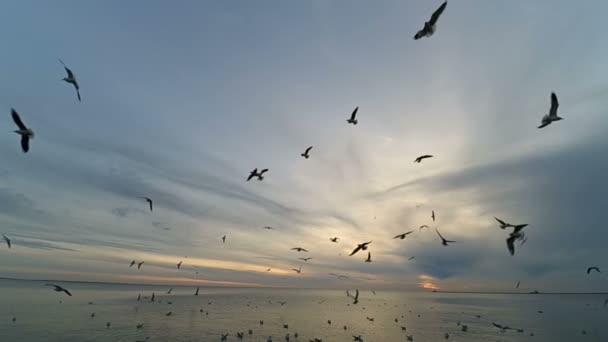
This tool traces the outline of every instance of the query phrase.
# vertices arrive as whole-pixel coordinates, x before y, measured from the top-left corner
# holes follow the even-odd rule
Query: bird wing
[[[508,249],[511,255],[514,255],[514,250],[515,252],[514,246],[514,242],[515,238],[513,237],[509,237],[506,241]]]
[[[356,118],[356,115],[358,111],[359,107],[357,106],[352,113],[350,119],[353,120]]]
[[[507,226],[506,222],[502,220],[497,218],[498,217],[494,217],[496,221],[500,224],[502,225],[500,226]]]
[[[446,240],[445,239],[440,233],[437,229],[436,230],[435,228],[436,232],[442,240]]]
[[[15,109],[11,109],[11,113],[13,120],[20,130],[26,130],[27,128],[24,124],[20,118],[19,114],[17,113]]]
[[[313,147],[314,146],[312,146],[308,147],[305,151],[305,154],[308,154]]]
[[[392,238],[395,239],[400,238],[404,238],[405,236],[405,234],[398,234],[400,235],[396,235],[396,236]]]
[[[358,299],[359,295],[359,293],[358,289],[356,289],[356,293],[354,298],[357,299]]]
[[[551,105],[549,113],[549,116],[555,117],[557,116],[557,112],[559,105],[557,97],[555,93],[552,93],[551,96]]]
[[[8,248],[11,248],[11,242],[9,238],[3,234],[2,235],[8,246]]]
[[[77,83],[75,81],[74,86],[76,88],[77,96],[78,100],[81,101],[81,96],[79,91],[79,87]]]
[[[264,173],[269,171],[269,169],[267,168],[262,170],[261,170],[259,174],[260,176],[264,174]]]
[[[517,233],[527,226],[529,225],[527,224],[520,224],[522,225],[517,225],[513,227],[514,229],[513,233]]]
[[[254,177],[256,176],[257,172],[257,168],[252,171],[251,172],[247,179],[247,181],[249,181]]]
[[[21,145],[23,152],[28,152],[29,150],[29,137],[25,135],[22,135],[21,138]]]
[[[429,22],[430,25],[435,25],[435,24],[447,6],[447,1],[446,1],[433,13]]]
[[[68,296],[72,296],[72,294],[66,289],[60,287],[61,291],[65,292]]]
[[[357,246],[351,253],[349,256],[351,256],[355,254],[362,248],[361,246]]]

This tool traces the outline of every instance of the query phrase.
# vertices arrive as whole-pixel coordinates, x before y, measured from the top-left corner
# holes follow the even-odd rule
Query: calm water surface
[[[246,332],[243,341],[265,341],[271,335],[274,342],[285,341],[285,334],[299,333],[298,341],[307,341],[316,337],[326,342],[353,340],[352,335],[362,335],[365,341],[406,341],[406,335],[412,335],[415,341],[445,341],[445,332],[450,334],[450,341],[608,341],[608,308],[603,308],[604,295],[497,295],[381,292],[361,291],[359,304],[353,306],[343,291],[314,290],[201,288],[199,296],[193,296],[195,289],[190,287],[174,287],[172,294],[167,294],[168,286],[120,285],[61,283],[73,293],[73,297],[54,292],[41,282],[0,280],[0,342],[67,341],[130,341],[145,340],[148,336],[150,342],[220,341],[220,333],[230,333],[228,341],[237,341],[236,332]],[[526,330],[524,334],[511,331],[503,333],[491,325],[492,321]],[[156,302],[135,300],[139,293],[149,297],[153,291],[156,295]],[[468,325],[468,332],[462,332],[457,322]],[[283,307],[276,301],[287,301]],[[144,327],[137,330],[136,325],[141,323]],[[111,327],[106,329],[106,322],[111,322]],[[248,329],[253,329],[253,335],[248,335]],[[366,317],[374,318],[374,322],[367,321]]]

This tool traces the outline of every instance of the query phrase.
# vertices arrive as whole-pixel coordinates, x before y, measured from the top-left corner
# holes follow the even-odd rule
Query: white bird
[[[357,125],[358,121],[356,118],[356,115],[358,111],[359,107],[357,106],[352,113],[350,117],[347,121],[347,123],[354,124],[352,125]]]
[[[555,93],[551,93],[551,106],[548,114],[547,114],[542,118],[541,125],[537,127],[539,128],[539,129],[547,126],[553,122],[558,121],[564,119],[560,117],[557,114],[558,109],[559,105],[557,97]]]
[[[447,6],[447,1],[445,1],[432,15],[429,21],[425,23],[423,29],[419,30],[414,37],[415,40],[418,40],[424,37],[430,37],[435,33],[436,29],[436,23],[439,18]]]
[[[11,113],[13,120],[19,129],[13,132],[21,135],[21,146],[24,153],[29,152],[29,141],[34,138],[34,134],[33,130],[27,127],[22,121],[19,115],[15,109],[11,109]]]
[[[60,58],[59,60],[62,64],[67,74],[67,77],[63,78],[63,81],[73,85],[76,90],[78,100],[81,101],[81,97],[79,91],[79,86],[74,74],[73,73],[65,64]]]

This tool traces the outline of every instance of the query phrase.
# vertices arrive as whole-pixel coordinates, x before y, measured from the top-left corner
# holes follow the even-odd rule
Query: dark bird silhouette
[[[194,295],[197,296],[199,295],[199,291],[200,289],[198,286]]]
[[[408,258],[408,261],[410,261],[416,258],[414,257],[416,256],[412,256]]]
[[[542,117],[541,124],[542,125],[538,126],[539,129],[547,126],[553,122],[558,121],[564,119],[560,117],[557,114],[558,109],[559,105],[557,97],[555,93],[551,93],[551,106],[548,114]]]
[[[598,267],[592,266],[594,267],[588,267],[586,272],[588,273],[586,274],[590,274],[592,272],[590,271],[595,271],[599,273],[601,273],[600,269]]]
[[[67,74],[67,77],[63,78],[62,80],[68,83],[73,85],[77,93],[77,97],[80,102],[81,98],[79,90],[79,85],[76,79],[74,74],[65,64],[60,58],[59,60],[63,66]]]
[[[368,241],[370,242],[365,242],[361,244],[358,244],[356,248],[353,250],[349,256],[351,256],[357,253],[358,251],[363,250],[363,251],[367,250],[368,246],[372,241]]]
[[[172,315],[172,314],[171,310],[169,313],[168,311],[165,315],[166,317],[167,315],[167,317]]]
[[[368,255],[366,259],[365,260],[366,263],[370,263],[372,262],[371,257],[371,252],[368,252]]]
[[[150,302],[154,302],[155,300],[155,294],[153,291]]]
[[[353,341],[363,342],[362,336],[360,335],[357,336],[353,335],[352,334],[353,338]]]
[[[302,260],[306,262],[307,261],[311,259],[312,259],[312,257],[308,257],[306,258],[299,258],[297,259]]]
[[[178,270],[179,268],[180,270],[183,261],[181,261],[176,265]]]
[[[431,217],[433,221],[434,223],[436,218],[434,210],[432,210],[432,214]]]
[[[258,177],[258,170],[256,167],[255,169],[251,171],[249,177],[248,175],[247,181],[249,181],[255,177]]]
[[[498,217],[494,217],[497,222],[499,223],[499,227],[504,230],[504,229],[512,227],[513,229],[514,227],[514,232],[518,232],[520,231],[527,226],[529,225],[527,224],[520,224],[516,225],[509,223],[497,218]]]
[[[515,249],[515,241],[521,241],[523,242],[525,238],[525,234],[522,231],[522,229],[529,225],[527,224],[523,224],[519,225],[510,225],[514,228],[512,232],[506,240],[507,246],[509,251],[511,255],[514,255]]]
[[[222,242],[225,243],[226,239],[226,235],[225,234],[222,238]]]
[[[397,235],[394,237],[392,238],[395,239],[402,239],[402,240],[406,238],[406,236],[414,232],[413,231],[412,229],[411,231],[409,231],[405,233]]]
[[[138,266],[137,267],[138,271],[144,263],[144,261],[141,262],[137,264]]]
[[[171,294],[173,289],[171,287],[167,292],[167,294]]]
[[[298,252],[309,252],[305,249],[300,247],[294,247],[296,248],[291,248],[291,250],[294,250]]]
[[[329,241],[336,243],[337,243],[339,239],[338,237],[334,237],[329,239],[331,240]]]
[[[29,151],[29,147],[30,139],[34,139],[34,134],[33,130],[27,127],[23,122],[18,114],[15,109],[11,109],[11,115],[14,122],[19,129],[12,132],[19,134],[21,137],[21,143],[22,150],[25,154]]]
[[[300,155],[306,159],[310,158],[309,153],[313,147],[314,146],[309,146],[305,151],[305,152]]]
[[[12,245],[11,241],[6,235],[2,234],[2,236],[4,239],[9,249],[13,246]]]
[[[131,267],[137,262],[135,260],[131,261],[131,262],[129,266],[130,267]]]
[[[274,228],[270,226],[266,226],[262,228],[268,230],[273,230]]]
[[[519,280],[516,284],[516,285],[517,290],[520,286],[520,282]]]
[[[435,33],[436,29],[436,23],[439,18],[445,9],[447,5],[447,1],[445,1],[432,15],[429,21],[424,23],[424,27],[415,34],[414,39],[418,40],[424,37],[430,37]]]
[[[63,292],[67,294],[68,296],[72,296],[72,294],[66,289],[58,285],[49,283],[46,283],[45,286],[51,286],[55,289],[52,289],[56,292]]]
[[[138,198],[145,199],[149,205],[149,208],[152,213],[153,209],[153,202],[151,198],[147,197],[140,197]]]
[[[352,113],[350,117],[347,121],[347,123],[354,124],[352,125],[357,125],[358,121],[356,118],[356,115],[358,111],[359,107],[357,106]]]
[[[425,228],[429,228],[429,226],[427,225],[422,225],[419,227],[419,231],[420,231]]]
[[[422,155],[418,157],[417,157],[414,162],[415,163],[421,163],[422,161],[423,160],[428,158],[432,158],[434,156],[432,155]]]
[[[301,272],[301,265],[298,269],[292,268],[292,270],[296,272],[298,274],[302,273]]]
[[[438,235],[441,239],[442,241],[442,245],[445,246],[449,246],[448,243],[453,243],[457,241],[447,240],[440,234],[440,232],[436,229],[435,229]]]

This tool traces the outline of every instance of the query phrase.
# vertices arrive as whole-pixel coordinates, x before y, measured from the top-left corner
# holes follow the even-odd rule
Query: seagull
[[[352,125],[357,125],[358,121],[356,118],[356,115],[358,111],[359,107],[357,106],[352,113],[350,117],[347,121],[347,123],[354,124]]]
[[[371,252],[368,252],[368,255],[366,260],[365,261],[365,262],[370,263],[372,262],[371,257]]]
[[[429,21],[425,22],[424,27],[415,34],[414,39],[418,40],[424,37],[428,37],[432,36],[435,32],[436,28],[436,23],[442,13],[445,9],[447,5],[447,1],[445,1],[432,15]]]
[[[305,258],[299,258],[297,259],[302,260],[306,262],[311,259],[312,259],[312,257],[309,257]]]
[[[67,74],[67,77],[63,78],[62,80],[73,85],[76,90],[78,100],[81,101],[81,97],[79,91],[79,86],[77,81],[73,73],[65,64],[60,58],[59,60],[63,66]]]
[[[180,269],[183,261],[180,261],[177,265],[177,269]]]
[[[149,301],[154,302],[155,300],[155,294],[154,291],[151,297],[151,300]]]
[[[495,219],[499,224],[501,229],[503,229],[503,230],[511,226],[512,225],[496,217],[494,217]]]
[[[334,237],[329,239],[331,240],[329,241],[336,243],[337,243],[339,239],[338,237]]]
[[[137,267],[138,271],[144,263],[144,261],[141,262],[136,264],[139,265]]]
[[[130,267],[131,267],[137,262],[134,260],[132,260],[129,266]]]
[[[27,127],[22,121],[19,115],[15,109],[11,109],[11,113],[13,120],[19,129],[13,132],[21,135],[21,143],[22,151],[25,153],[29,151],[29,141],[34,138],[34,134],[33,130]]]
[[[63,292],[67,294],[68,296],[72,296],[72,294],[66,289],[58,285],[53,284],[49,283],[46,283],[45,286],[51,286],[55,288],[53,290],[56,292]]]
[[[414,162],[415,163],[421,163],[423,159],[431,158],[434,156],[432,155],[420,155],[422,156],[417,157]]]
[[[429,228],[429,226],[427,225],[422,225],[419,227],[419,231],[420,231],[425,228]]]
[[[494,217],[497,222],[499,223],[499,227],[504,230],[504,229],[512,227],[513,228],[518,232],[522,229],[529,225],[527,224],[521,224],[515,225],[504,221],[495,217]]]
[[[412,256],[408,258],[408,261],[410,261],[416,258],[414,257],[416,256]]]
[[[285,306],[283,305],[287,304],[287,302],[283,302],[280,301],[276,302],[282,305],[280,306]]]
[[[305,249],[300,247],[294,247],[296,248],[291,248],[291,250],[294,250],[298,252],[309,252]]]
[[[513,231],[509,236],[506,241],[508,249],[511,255],[514,255],[515,249],[514,244],[515,240],[522,241],[526,238],[525,237],[524,233],[520,231],[528,225],[526,224],[521,224],[523,225],[519,225],[513,226]]]
[[[586,272],[588,273],[586,274],[590,274],[590,272],[594,270],[598,272],[599,273],[601,273],[600,269],[597,267],[588,267]]]
[[[198,286],[197,289],[194,295],[197,296],[199,295],[199,291],[200,289]]]
[[[448,243],[452,243],[457,241],[446,240],[440,233],[437,229],[435,229],[437,233],[441,239],[442,241],[442,245],[444,246],[448,246]]]
[[[268,272],[272,271],[271,270],[271,268],[269,268],[265,271]]]
[[[348,290],[346,291],[347,297],[349,297],[353,299],[353,304],[358,304],[359,292],[358,288],[357,290],[356,288],[355,296],[350,295],[349,291]]]
[[[349,256],[351,256],[357,253],[358,251],[363,250],[367,250],[368,246],[372,241],[368,241],[370,242],[361,243],[363,244],[358,244],[356,248],[353,250]]]
[[[269,169],[267,168],[262,170],[257,174],[258,180],[259,181],[263,181],[264,179],[263,174],[269,171]]]
[[[302,273],[301,272],[301,267],[300,265],[299,269],[296,269],[292,268],[292,270],[296,272],[298,274]]]
[[[10,249],[12,245],[11,242],[11,241],[6,235],[2,234],[2,236],[4,239],[9,249]]]
[[[138,198],[144,199],[148,202],[151,213],[153,210],[153,202],[151,198],[147,197],[140,197]]]
[[[558,121],[564,119],[560,117],[557,114],[558,107],[559,105],[557,97],[555,93],[551,93],[551,106],[548,114],[542,117],[541,124],[542,125],[538,126],[539,129],[547,126],[553,122]]]
[[[265,226],[265,227],[262,228],[268,230],[273,230],[274,228],[269,226]]]
[[[397,235],[394,237],[393,238],[393,239],[397,239],[398,238],[403,240],[408,235],[414,232],[413,231],[412,229],[411,231],[409,231],[405,233]]]
[[[170,288],[167,292],[167,294],[171,294],[173,289],[174,288]]]
[[[259,176],[258,175],[258,170],[256,167],[255,169],[251,171],[249,177],[248,175],[247,181],[249,181],[255,177]]]
[[[310,151],[313,147],[314,146],[309,146],[305,151],[305,152],[300,155],[306,159],[310,158],[309,157],[309,153]]]
[[[375,320],[375,318],[371,317],[366,317],[367,320],[371,322],[374,322]]]
[[[226,237],[226,235],[225,235],[221,238],[223,243],[225,243]]]
[[[434,223],[436,218],[434,210],[432,210],[432,214],[431,217],[433,221]]]
[[[363,342],[362,336],[361,335],[355,336],[353,334],[353,341],[356,341]]]

